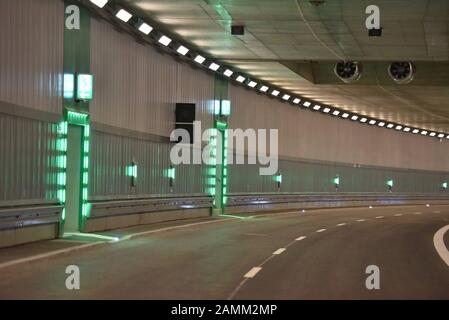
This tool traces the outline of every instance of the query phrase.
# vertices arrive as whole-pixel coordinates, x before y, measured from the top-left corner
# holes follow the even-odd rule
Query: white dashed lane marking
[[[377,216],[376,219],[380,219],[384,218],[384,216]]]
[[[357,222],[363,222],[367,220],[364,219],[358,219]]]
[[[259,267],[254,267],[244,275],[244,278],[252,278],[263,268]]]
[[[296,237],[295,241],[300,241],[305,239],[307,237],[305,236],[301,236],[297,238]]]
[[[345,223],[341,223],[337,224],[337,226],[343,226],[347,224]]]
[[[315,232],[320,233],[326,231],[326,229],[320,229]]]
[[[398,214],[394,214],[394,216],[398,217],[404,215],[399,213]]]
[[[279,249],[273,252],[273,255],[278,255],[282,253],[287,249],[283,248],[279,248]]]

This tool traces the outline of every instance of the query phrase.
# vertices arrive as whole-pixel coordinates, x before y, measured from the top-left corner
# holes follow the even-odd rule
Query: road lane
[[[153,234],[147,237],[116,243],[95,249],[5,269],[0,273],[0,298],[65,298],[196,299],[226,299],[244,279],[244,275],[291,242],[296,242],[272,259],[240,288],[234,298],[310,298],[435,297],[448,298],[446,286],[449,270],[439,258],[432,244],[433,233],[449,218],[449,208],[438,206],[440,213],[434,213],[435,207],[409,207],[369,208],[308,211],[304,214],[297,214],[228,221],[224,223],[196,226]],[[363,288],[366,278],[361,269],[369,263],[378,263],[381,268],[381,284],[392,283],[380,293],[367,292]],[[79,265],[81,272],[81,291],[70,291],[65,288],[65,267],[71,264]],[[419,210],[422,214],[412,215]],[[380,214],[385,218],[376,219]],[[317,234],[319,229],[327,229]],[[398,212],[404,215],[395,217]]]

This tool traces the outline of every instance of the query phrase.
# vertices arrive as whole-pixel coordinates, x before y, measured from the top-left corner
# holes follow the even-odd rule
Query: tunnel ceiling
[[[365,24],[365,8],[374,2],[359,0],[326,0],[322,6],[312,5],[309,0],[299,0],[299,7],[295,0],[120,0],[135,10],[162,24],[167,30],[207,53],[257,77],[303,96],[350,111],[386,120],[429,129],[449,132],[449,0],[375,0],[381,11],[382,37],[369,37]],[[362,79],[354,84],[342,84],[333,73],[333,63],[340,59],[361,61],[369,72],[362,75]],[[414,61],[418,71],[413,82],[407,85],[396,85],[388,77],[386,69],[389,61]],[[245,36],[231,36],[230,28],[232,24],[245,24]],[[312,33],[303,17],[309,24],[316,36]]]

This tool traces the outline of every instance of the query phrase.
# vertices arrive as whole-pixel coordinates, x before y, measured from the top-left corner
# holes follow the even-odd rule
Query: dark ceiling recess
[[[231,34],[234,35],[244,35],[244,26],[240,25],[234,25],[232,26],[231,27]]]

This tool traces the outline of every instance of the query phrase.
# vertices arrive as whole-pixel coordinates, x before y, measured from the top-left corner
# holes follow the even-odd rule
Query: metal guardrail
[[[4,230],[15,229],[25,227],[57,223],[60,221],[63,207],[57,202],[48,201],[41,203],[35,203],[33,206],[27,205],[28,206],[8,204],[2,204],[0,207],[0,230]]]
[[[350,202],[371,201],[379,202],[384,204],[395,203],[403,201],[430,200],[444,200],[449,201],[449,195],[425,194],[381,194],[377,193],[361,194],[328,194],[287,194],[279,193],[277,194],[232,194],[228,196],[227,206],[243,206],[269,204],[292,203],[300,203],[319,202],[323,203],[342,202]]]
[[[203,196],[204,197],[181,197],[177,198],[173,197],[169,198],[143,199],[125,199],[110,201],[91,201],[91,211],[90,218],[97,218],[114,215],[140,214],[145,213],[167,211],[204,208],[210,208],[212,205],[212,198]]]

